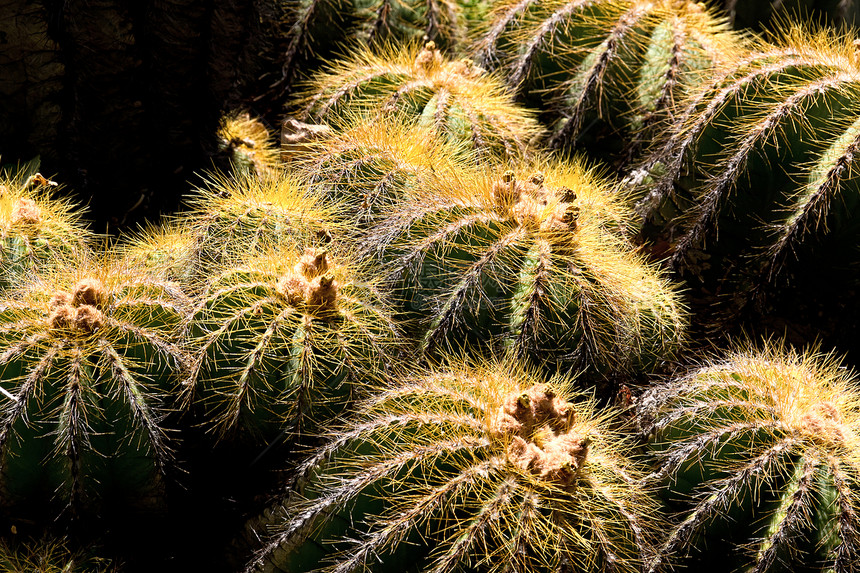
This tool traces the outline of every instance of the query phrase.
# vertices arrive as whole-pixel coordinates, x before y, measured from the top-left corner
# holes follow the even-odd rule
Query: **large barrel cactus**
[[[511,365],[453,366],[410,379],[362,404],[360,414],[299,468],[299,476],[291,494],[257,523],[269,542],[245,572],[380,571],[446,572],[452,571],[546,573],[560,571],[591,573],[610,570],[628,573],[640,571],[653,537],[655,503],[639,483],[640,471],[630,458],[631,446],[612,428],[613,414],[596,412],[592,401],[574,401],[561,379],[547,383]]]
[[[546,121],[553,126],[549,144],[554,147],[563,147],[575,142],[596,117],[603,117],[613,128],[625,130],[628,138],[636,131],[667,118],[673,112],[675,99],[706,77],[712,67],[733,52],[738,41],[722,21],[703,9],[701,5],[691,1],[606,0],[584,2],[580,0],[505,0],[494,3],[493,14],[486,21],[473,49],[476,62],[485,67],[502,71],[509,85],[535,106],[545,111]]]
[[[646,216],[645,236],[667,247],[673,266],[707,291],[730,293],[739,305],[765,301],[767,295],[787,295],[774,289],[790,283],[800,294],[788,308],[788,315],[814,299],[822,284],[839,281],[849,285],[856,282],[858,217],[858,175],[853,163],[859,144],[860,115],[855,98],[859,88],[855,38],[825,30],[814,32],[795,26],[786,30],[777,44],[760,44],[757,49],[732,62],[686,101],[684,110],[639,175],[649,171],[654,181],[638,210]],[[819,311],[814,308],[808,314],[814,317]]]
[[[668,569],[666,559],[691,554],[710,571],[742,570],[760,573],[783,571],[854,571],[860,557],[860,409],[860,390],[855,376],[841,368],[836,360],[807,352],[801,353],[771,342],[763,350],[741,349],[643,395],[639,408],[656,466],[652,479],[662,484],[680,517],[668,533],[650,571]]]
[[[315,76],[308,86],[302,120],[324,121],[329,114],[342,114],[350,110],[369,108],[383,115],[401,114],[410,121],[428,127],[442,139],[469,144],[481,152],[516,157],[526,154],[530,142],[541,130],[530,112],[514,103],[510,94],[497,77],[488,74],[468,60],[452,60],[443,55],[433,43],[429,42],[421,49],[417,44],[373,50],[360,50],[348,58],[334,63],[326,73]]]
[[[380,383],[394,355],[396,328],[372,280],[364,280],[347,252],[336,252],[336,243],[330,246],[334,251],[318,248],[299,249],[280,247],[247,259],[240,267],[227,267],[213,280],[191,322],[190,330],[196,360],[186,391],[187,404],[202,410],[203,425],[218,437],[235,442],[269,442],[282,431],[311,432],[326,420],[339,416],[359,396]]]
[[[5,176],[0,170],[0,291],[19,284],[27,274],[71,258],[86,251],[93,237],[81,222],[81,210],[67,201],[55,197],[53,191],[57,184],[47,179],[30,168],[25,168]]]
[[[23,285],[0,300],[0,390],[4,396],[0,413],[0,495],[2,506],[26,509],[43,505],[77,514],[96,512],[112,503],[145,510],[156,508],[164,492],[165,477],[172,466],[172,441],[163,423],[189,362],[178,340],[191,304],[174,285],[152,280],[138,270],[106,260],[87,260],[80,258]]]
[[[412,323],[412,330],[426,352],[471,345],[493,351],[506,347],[551,367],[587,369],[593,374],[650,370],[674,353],[681,342],[685,316],[677,292],[657,270],[643,261],[621,235],[630,215],[609,184],[581,163],[544,164],[539,172],[527,167],[503,173],[458,171],[456,177],[440,178],[400,203],[365,238],[366,250],[379,258]]]

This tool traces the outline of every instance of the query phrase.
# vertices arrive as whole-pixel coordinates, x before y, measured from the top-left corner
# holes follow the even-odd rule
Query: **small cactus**
[[[579,0],[503,0],[496,3],[473,49],[475,59],[481,66],[502,71],[510,87],[547,113],[547,122],[552,124],[549,146],[558,148],[570,145],[581,135],[588,118],[602,117],[616,129],[627,129],[628,134],[666,119],[674,109],[674,101],[733,51],[738,40],[721,21],[692,1],[609,0],[584,2]]]
[[[278,167],[279,161],[279,152],[271,140],[271,135],[263,124],[258,120],[252,119],[248,113],[236,113],[222,117],[219,133],[219,150],[227,155],[233,168],[237,170],[247,170],[259,176],[263,176]]]
[[[220,439],[270,441],[283,430],[310,432],[316,425],[341,414],[349,403],[380,381],[393,356],[397,330],[371,280],[363,283],[349,255],[317,248],[299,249],[282,247],[247,258],[242,266],[226,268],[211,284],[191,322],[190,330],[196,361],[185,390],[186,404],[202,409],[205,427]]]
[[[537,173],[526,167],[516,171],[477,173],[459,171],[456,177],[442,178],[413,193],[370,230],[364,244],[367,251],[380,258],[404,306],[425,353],[466,344],[497,350],[505,345],[550,367],[588,369],[593,373],[648,371],[679,348],[686,319],[676,290],[637,254],[622,236],[629,213],[607,183],[580,163],[546,164]]]
[[[317,76],[308,86],[303,120],[322,121],[331,113],[340,114],[367,107],[383,115],[402,114],[407,120],[427,127],[441,139],[459,143],[467,143],[480,152],[519,157],[527,152],[530,141],[540,133],[540,128],[530,112],[514,104],[511,97],[496,77],[488,74],[468,60],[451,60],[444,56],[431,41],[422,48],[412,45],[403,48],[389,47],[378,50],[360,50],[348,59],[332,64],[328,72]]]
[[[0,410],[0,495],[3,506],[58,506],[74,514],[96,510],[109,500],[141,509],[156,507],[163,492],[165,475],[172,466],[171,441],[162,421],[170,406],[169,396],[177,391],[189,361],[178,339],[191,304],[174,285],[155,281],[136,269],[107,260],[77,260],[32,280],[7,295],[0,304],[0,387],[3,395]]]
[[[845,371],[831,355],[823,357],[812,352],[798,352],[772,342],[760,349],[742,348],[644,395],[638,408],[657,468],[650,478],[664,486],[681,516],[670,531],[649,571],[667,570],[666,557],[698,553],[698,562],[708,562],[715,571],[741,570],[759,573],[779,571],[852,571],[860,558],[860,408],[860,389],[855,375]]]
[[[73,257],[89,248],[92,236],[81,223],[81,210],[64,200],[52,196],[52,192],[57,185],[32,169],[25,168],[10,176],[4,176],[0,171],[0,291],[16,286],[28,274],[67,258]]]
[[[590,573],[609,570],[632,573],[641,569],[653,532],[655,503],[638,483],[639,469],[630,459],[631,446],[612,429],[613,413],[596,413],[593,401],[574,401],[560,378],[546,382],[510,364],[477,366],[452,364],[449,368],[414,377],[362,404],[359,417],[333,435],[331,441],[299,467],[297,482],[288,498],[267,511],[268,543],[245,572],[370,571],[444,572],[465,570],[485,573],[572,571]]]

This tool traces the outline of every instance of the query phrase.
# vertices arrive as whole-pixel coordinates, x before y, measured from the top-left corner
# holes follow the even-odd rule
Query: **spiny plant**
[[[250,114],[246,112],[227,115],[222,118],[218,134],[219,140],[219,150],[228,156],[233,169],[249,171],[259,176],[263,176],[269,172],[278,168],[279,162],[279,152],[276,146],[271,142],[271,135],[260,120],[251,118]]]
[[[293,246],[322,235],[338,233],[337,216],[338,207],[325,199],[319,189],[309,185],[293,172],[281,170],[262,177],[246,172],[239,172],[232,175],[210,174],[204,180],[204,185],[196,189],[195,194],[185,199],[192,210],[181,216],[182,221],[191,227],[197,244],[194,257],[198,262],[200,272],[196,275],[204,279],[211,275],[210,270],[220,265],[237,264],[264,245],[274,241]]]
[[[742,347],[642,396],[639,408],[656,468],[650,479],[665,486],[667,495],[681,512],[649,570],[664,570],[666,557],[701,552],[697,561],[720,571],[741,570],[759,573],[778,571],[854,571],[860,555],[860,391],[855,374],[845,370],[833,356],[809,351],[800,352],[769,340],[762,348]]]
[[[787,17],[826,21],[830,25],[857,25],[860,14],[860,4],[852,0],[760,0],[752,2],[742,2],[738,0],[707,0],[706,4],[722,9],[736,29],[749,28],[760,30],[772,29]]]
[[[357,227],[364,227],[375,219],[378,214],[402,198],[423,179],[445,170],[455,169],[458,164],[469,164],[473,159],[467,149],[440,141],[429,131],[418,126],[409,126],[395,118],[380,118],[357,115],[346,120],[336,128],[306,144],[302,153],[291,164],[307,174],[311,182],[319,185],[341,206],[341,214],[347,214]]]
[[[11,543],[0,539],[0,569],[6,573],[118,573],[122,567],[110,560],[92,555],[91,551],[74,551],[67,540],[46,538],[39,541],[26,543],[20,542]]]
[[[484,0],[351,0],[347,2],[332,0],[303,0],[292,4],[281,24],[285,31],[282,36],[283,54],[280,73],[273,87],[283,93],[288,92],[300,69],[315,68],[319,60],[329,59],[339,51],[352,50],[359,46],[372,47],[387,44],[432,41],[444,49],[455,52],[465,44],[469,27],[487,11]]]
[[[375,225],[364,240],[366,251],[380,260],[388,281],[395,289],[425,353],[468,344],[495,351],[505,346],[551,367],[588,369],[592,373],[647,371],[677,351],[683,338],[685,315],[676,290],[653,266],[646,264],[622,236],[630,214],[613,185],[579,161],[522,166],[517,171],[455,172],[453,177],[441,177],[413,192]]]
[[[45,178],[31,166],[20,169],[13,173],[0,172],[0,291],[16,285],[28,274],[88,249],[92,236],[81,222],[82,211],[69,201],[52,196],[56,183]]]
[[[473,47],[474,58],[479,65],[502,72],[509,86],[535,107],[545,111],[546,122],[551,124],[550,147],[561,148],[576,142],[594,119],[603,117],[616,129],[626,129],[628,138],[631,132],[648,128],[672,115],[675,100],[709,74],[711,68],[734,51],[739,40],[724,23],[695,2],[683,0],[548,0],[501,0],[494,3],[492,15],[487,18]]]
[[[8,293],[0,302],[0,390],[0,498],[3,506],[60,508],[73,515],[98,511],[109,503],[147,510],[159,507],[166,477],[173,464],[171,439],[163,423],[190,361],[178,341],[191,304],[175,285],[152,279],[139,270],[106,258],[82,258],[52,269]]]
[[[358,109],[370,109],[382,115],[399,114],[413,122],[428,127],[442,139],[454,142],[466,142],[479,152],[518,157],[527,152],[530,141],[541,131],[531,112],[515,104],[498,77],[488,74],[468,60],[450,60],[442,54],[432,41],[422,48],[415,44],[400,46],[387,45],[377,49],[362,49],[345,59],[332,63],[327,71],[316,75],[309,83],[304,96],[303,121],[325,121],[329,114],[342,114]]]
[[[363,403],[359,415],[299,467],[292,492],[257,523],[258,528],[268,521],[268,543],[248,566],[245,572],[384,571],[444,572],[465,570],[485,573],[570,571],[579,573],[609,571],[638,572],[649,551],[656,504],[638,482],[640,470],[631,460],[631,446],[612,426],[616,422],[613,412],[596,412],[594,401],[570,394],[567,381],[556,377],[548,382],[512,363],[473,366],[453,362],[446,368],[413,377]]]
[[[190,330],[195,362],[184,392],[186,406],[202,409],[203,426],[219,439],[270,441],[283,430],[309,432],[319,424],[343,413],[345,407],[370,388],[378,385],[393,360],[397,329],[373,280],[365,278],[366,272],[353,262],[355,258],[333,242],[328,248],[299,248],[282,246],[245,259],[240,267],[225,266],[209,287],[191,321]]]
[[[833,269],[846,270],[849,283],[858,260],[855,240],[858,229],[858,179],[854,161],[860,141],[860,88],[856,41],[852,35],[823,30],[813,31],[795,24],[781,33],[777,43],[760,43],[754,51],[732,61],[687,100],[673,127],[636,176],[651,182],[648,195],[637,206],[646,219],[645,237],[668,245],[673,267],[715,292],[718,288],[734,293],[744,305],[790,280],[811,280],[810,288],[817,293],[821,277],[833,275]]]
[[[158,224],[149,224],[134,232],[128,232],[120,238],[114,250],[126,263],[135,268],[142,268],[148,273],[163,280],[178,283],[190,295],[195,294],[195,288],[199,288],[201,270],[199,261],[200,253],[200,242],[190,221],[179,217],[166,218]]]

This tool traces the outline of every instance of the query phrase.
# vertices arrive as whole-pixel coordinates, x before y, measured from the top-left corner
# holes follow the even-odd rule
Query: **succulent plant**
[[[751,28],[757,30],[773,29],[785,21],[786,17],[823,21],[831,25],[839,24],[853,26],[857,24],[860,13],[860,4],[852,0],[760,0],[752,2],[742,2],[738,0],[710,0],[706,3],[722,10],[729,18],[734,28]]]
[[[639,486],[639,469],[631,460],[631,445],[612,429],[613,413],[596,413],[594,401],[574,399],[562,378],[545,381],[513,364],[453,365],[407,379],[401,385],[376,395],[361,406],[360,414],[300,466],[292,492],[257,522],[258,528],[268,522],[269,541],[245,572],[363,571],[592,572],[611,570],[625,572],[640,571],[655,524],[653,499]]]
[[[553,368],[580,368],[594,374],[647,371],[674,354],[683,339],[685,315],[676,290],[655,268],[645,263],[622,236],[630,214],[609,183],[579,162],[524,167],[517,171],[459,172],[414,191],[368,232],[364,242],[366,251],[379,259],[401,302],[425,353],[468,345],[493,352],[504,346]]]
[[[146,510],[158,508],[167,474],[172,468],[171,439],[163,422],[189,362],[178,340],[191,305],[175,285],[150,279],[139,270],[108,260],[77,259],[23,284],[0,300],[0,431],[0,498],[3,506],[60,508],[73,514],[97,512],[108,503]]]
[[[259,176],[263,176],[278,168],[280,154],[276,147],[272,144],[271,135],[261,121],[257,119],[252,119],[248,113],[233,113],[223,117],[219,131],[219,149],[228,156],[234,170],[246,170]]]
[[[583,2],[579,0],[503,0],[494,3],[492,15],[486,20],[473,50],[475,60],[482,66],[502,72],[509,86],[537,108],[543,109],[551,130],[549,145],[556,148],[568,146],[577,140],[593,118],[604,118],[613,128],[627,131],[627,137],[670,116],[676,99],[707,76],[711,68],[732,53],[738,40],[723,22],[692,1],[609,0]]]
[[[443,140],[469,144],[479,152],[518,157],[527,152],[530,141],[541,131],[531,112],[513,103],[512,98],[497,77],[487,74],[469,60],[450,60],[442,54],[432,41],[422,48],[414,44],[403,47],[388,46],[378,50],[362,49],[346,59],[333,63],[326,73],[316,75],[306,90],[303,121],[324,121],[329,114],[343,114],[368,108],[382,115],[399,114],[411,122],[426,126]]]
[[[0,171],[0,292],[16,285],[28,274],[67,258],[71,258],[88,249],[92,236],[81,223],[81,211],[68,201],[52,196],[53,188],[58,185],[31,169],[26,167],[13,174],[4,175]]]
[[[808,292],[818,292],[823,276],[851,284],[856,264],[857,200],[858,179],[852,165],[857,150],[860,121],[856,102],[858,68],[853,37],[826,30],[812,31],[792,25],[777,44],[762,43],[755,50],[732,62],[688,99],[662,145],[658,146],[637,176],[648,174],[654,184],[638,206],[646,221],[645,236],[668,245],[672,266],[713,291],[734,292],[743,304],[790,281],[811,281]],[[834,279],[834,268],[850,274]]]
[[[639,408],[656,468],[650,479],[663,485],[681,516],[669,531],[650,571],[666,569],[665,558],[696,554],[698,563],[708,563],[711,570],[741,570],[759,573],[778,571],[853,571],[860,556],[860,416],[860,389],[855,375],[841,367],[833,356],[792,350],[780,343],[768,342],[761,350],[750,347],[738,349],[642,396]]]
[[[340,213],[348,215],[354,227],[363,228],[374,221],[377,216],[403,197],[422,180],[444,171],[454,169],[460,164],[470,164],[473,159],[468,150],[439,141],[433,134],[419,126],[408,126],[396,119],[357,116],[346,121],[340,126],[306,144],[302,152],[293,159],[292,166],[306,173],[311,182],[318,185],[341,206]]]
[[[372,280],[366,280],[347,252],[338,252],[336,243],[330,249],[310,248],[303,250],[282,246],[246,259],[240,267],[227,267],[213,280],[191,322],[190,329],[196,360],[185,391],[186,404],[202,409],[203,425],[220,439],[269,442],[283,431],[312,432],[317,425],[342,414],[350,403],[379,383],[392,362],[397,330]]]

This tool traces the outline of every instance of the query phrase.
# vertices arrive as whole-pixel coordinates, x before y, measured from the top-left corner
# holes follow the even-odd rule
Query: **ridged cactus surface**
[[[541,172],[528,167],[503,173],[459,171],[455,177],[440,178],[398,205],[370,231],[365,241],[366,251],[378,257],[412,322],[412,330],[426,352],[472,345],[493,351],[505,346],[550,367],[589,369],[590,374],[648,370],[673,354],[681,344],[685,317],[677,292],[657,270],[643,261],[622,236],[630,214],[608,183],[582,163],[543,164]]]
[[[323,249],[280,248],[254,257],[248,257],[243,265],[225,269],[211,284],[190,324],[196,360],[185,398],[203,411],[203,425],[221,439],[270,441],[283,430],[311,433],[324,421],[339,416],[358,397],[380,383],[386,369],[391,366],[397,331],[383,300],[370,279],[364,280],[346,252],[336,253]]]
[[[135,269],[106,261],[80,259],[13,290],[0,301],[0,384],[3,396],[0,417],[0,495],[3,506],[36,506],[44,504],[73,513],[96,511],[106,503],[118,503],[143,509],[156,507],[164,488],[164,477],[172,465],[172,441],[162,422],[189,364],[178,339],[191,304],[173,284],[156,282]]]
[[[484,24],[473,48],[474,56],[479,65],[500,71],[509,85],[534,106],[543,110],[551,127],[550,146],[558,148],[573,144],[596,116],[604,118],[615,128],[625,130],[628,138],[637,130],[667,118],[674,108],[674,100],[705,78],[712,67],[728,56],[738,41],[725,24],[696,3],[687,1],[611,0],[586,1],[576,0],[504,0],[493,3],[493,12]]]
[[[347,59],[333,63],[327,72],[314,76],[306,91],[303,121],[324,121],[329,114],[343,114],[350,110],[367,108],[383,115],[401,114],[410,121],[427,127],[443,140],[466,143],[478,151],[516,158],[526,153],[531,140],[541,131],[531,112],[515,104],[499,78],[489,74],[466,59],[452,60],[442,54],[432,41],[421,48],[414,44],[398,47],[390,46],[374,50],[360,50]]]
[[[653,534],[655,503],[637,482],[640,472],[630,459],[630,444],[611,428],[613,414],[596,412],[592,401],[567,401],[572,397],[560,379],[544,382],[511,365],[454,366],[412,378],[362,404],[361,414],[299,468],[299,477],[291,495],[269,513],[269,542],[245,572],[366,571],[446,572],[464,570],[489,573],[566,571],[585,573],[608,571],[639,572]]]
[[[712,571],[742,570],[759,573],[782,571],[854,571],[860,557],[860,420],[860,396],[856,376],[844,370],[833,357],[794,351],[773,342],[761,349],[739,349],[664,386],[653,389],[642,398],[639,413],[651,438],[651,453],[656,459],[653,479],[668,487],[667,496],[680,516],[668,534],[650,571],[668,570],[666,559],[692,554]]]
[[[23,168],[15,173],[6,175],[0,172],[0,292],[18,284],[28,274],[86,251],[93,236],[80,221],[82,212],[69,202],[53,196],[54,187],[58,185],[31,169]]]
[[[858,218],[858,179],[854,161],[860,141],[860,111],[856,104],[859,87],[856,42],[851,35],[824,30],[813,32],[795,25],[784,32],[778,43],[763,44],[725,67],[686,101],[684,109],[645,167],[653,175],[653,185],[637,209],[646,216],[646,236],[666,242],[675,268],[702,282],[713,292],[727,276],[724,290],[733,289],[742,300],[793,280],[811,294],[819,289],[823,275],[850,284],[856,275]]]

